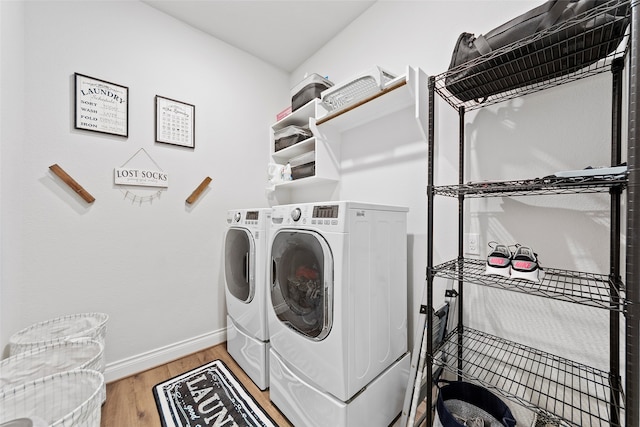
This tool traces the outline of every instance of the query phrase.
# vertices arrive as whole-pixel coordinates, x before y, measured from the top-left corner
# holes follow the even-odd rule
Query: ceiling
[[[370,7],[377,0],[142,0],[147,4],[225,42],[251,54],[287,72],[292,72],[307,59]]]

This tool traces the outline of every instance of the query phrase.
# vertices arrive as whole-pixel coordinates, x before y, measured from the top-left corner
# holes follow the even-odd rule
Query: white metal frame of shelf
[[[317,97],[271,126],[270,147],[270,157],[276,164],[285,165],[295,158],[306,153],[314,151],[315,175],[278,183],[275,187],[275,191],[290,190],[312,186],[322,183],[338,182],[339,174],[337,166],[331,159],[334,157],[333,148],[328,142],[316,136],[315,122],[316,106],[319,101]],[[275,151],[274,134],[276,130],[284,128],[291,125],[300,126],[309,126],[314,136],[285,148]]]
[[[291,112],[291,113],[275,123],[270,127],[275,130],[280,129],[290,125],[304,126],[309,124],[309,117],[315,117],[315,111],[316,107],[317,99],[315,99],[310,101],[306,104],[295,111]],[[272,147],[272,153],[273,151],[273,145]]]
[[[273,160],[280,164],[286,164],[290,160],[294,158],[310,151],[314,151],[316,144],[316,137],[311,137],[293,145],[274,152],[272,155]]]

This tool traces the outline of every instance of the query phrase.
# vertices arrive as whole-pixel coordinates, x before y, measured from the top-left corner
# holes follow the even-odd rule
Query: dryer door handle
[[[277,277],[276,273],[277,265],[276,260],[272,258],[272,263],[271,278],[272,286],[274,286],[276,282],[276,277]]]
[[[244,278],[247,283],[249,283],[250,273],[250,259],[249,252],[246,252],[244,258]]]

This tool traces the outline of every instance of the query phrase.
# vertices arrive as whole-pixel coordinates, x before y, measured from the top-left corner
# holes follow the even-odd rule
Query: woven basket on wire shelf
[[[55,374],[0,391],[0,424],[22,418],[31,418],[45,421],[49,427],[99,427],[101,418],[102,390],[104,386],[104,378],[102,374],[94,370],[75,370]]]
[[[101,313],[82,313],[80,314],[68,315],[40,322],[26,328],[14,334],[9,341],[9,354],[12,356],[32,349],[67,341],[72,341],[81,338],[87,338],[99,342],[104,348],[105,342],[106,330],[106,326],[108,319],[108,315]]]

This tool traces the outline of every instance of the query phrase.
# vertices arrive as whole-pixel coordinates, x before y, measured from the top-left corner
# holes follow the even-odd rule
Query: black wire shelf
[[[544,274],[539,283],[521,279],[514,279],[493,275],[485,275],[486,262],[483,260],[468,258],[455,259],[433,267],[433,276],[469,283],[563,301],[618,312],[626,312],[627,304],[622,295],[623,288],[622,284],[614,282],[606,275],[543,267]]]
[[[638,334],[632,319],[639,306],[634,291],[637,287],[627,270],[628,290],[622,280],[620,268],[616,263],[621,248],[617,233],[612,233],[610,240],[612,255],[609,274],[598,274],[543,267],[544,273],[539,283],[485,274],[486,260],[459,258],[434,266],[431,260],[427,266],[427,286],[432,298],[434,278],[459,281],[461,285],[490,287],[610,311],[609,337],[610,357],[608,372],[464,326],[462,316],[457,329],[448,334],[440,345],[433,344],[427,359],[424,377],[424,398],[430,405],[434,396],[430,381],[440,377],[439,371],[444,370],[463,380],[482,385],[503,398],[533,410],[541,421],[562,427],[573,426],[636,426],[638,402],[633,374],[637,372],[637,358],[633,358]],[[459,113],[460,150],[464,150],[465,131],[464,116],[466,111],[475,110],[576,81],[611,72],[613,110],[612,159],[619,158],[621,132],[616,127],[623,112],[621,87],[627,54],[629,58],[629,88],[637,83],[637,34],[640,0],[604,0],[591,3],[600,5],[581,15],[459,65],[429,79],[430,172],[433,168],[436,140],[434,107],[435,93]],[[521,180],[473,182],[457,185],[436,186],[430,174],[427,189],[429,215],[432,219],[434,195],[458,198],[459,213],[464,212],[464,198],[503,197],[556,194],[611,193],[611,230],[618,230],[621,224],[619,195],[626,189],[631,200],[636,181],[627,179],[627,174],[591,176],[564,178],[553,176]],[[622,330],[626,333],[626,350],[625,365],[622,370],[617,356]],[[460,53],[472,47],[473,35],[463,36],[454,48]],[[459,292],[458,313],[463,313],[463,293]],[[620,372],[624,372],[627,396],[623,390]],[[627,149],[629,159],[634,144],[630,139]],[[433,414],[426,410],[425,418],[431,422]],[[624,329],[619,324],[622,316],[627,320]],[[460,162],[460,174],[464,176],[464,163]],[[629,109],[631,116],[635,110],[631,102]],[[634,248],[627,243],[627,253]]]
[[[434,186],[434,194],[439,195],[453,197],[463,196],[476,198],[539,195],[569,194],[592,193],[604,193],[613,190],[621,191],[627,187],[627,174],[608,176],[584,176],[567,178],[551,177],[529,179],[523,180],[472,182],[460,185]]]
[[[618,413],[623,409],[624,394],[620,385],[620,378],[612,378],[609,373],[555,355],[470,328],[466,327],[462,330],[457,329],[448,334],[440,347],[434,351],[434,365],[441,367],[466,381],[477,383],[508,400],[514,401],[538,413],[541,418],[560,426],[598,426],[609,425],[616,419],[611,413],[612,409]],[[461,369],[458,368],[459,357],[461,357]]]
[[[626,56],[628,44],[628,24],[631,15],[630,0],[613,0],[592,9],[588,12],[539,32],[521,40],[490,52],[451,69],[434,77],[435,91],[455,109],[462,107],[469,111],[608,71],[615,59]],[[615,19],[602,19],[603,16],[615,16]],[[522,82],[527,82],[526,86],[519,87]]]

